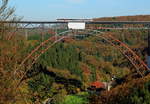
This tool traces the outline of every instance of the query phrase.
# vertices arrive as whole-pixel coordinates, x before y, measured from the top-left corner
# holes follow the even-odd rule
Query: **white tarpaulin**
[[[81,22],[69,22],[68,24],[68,28],[71,29],[85,29],[85,23]]]

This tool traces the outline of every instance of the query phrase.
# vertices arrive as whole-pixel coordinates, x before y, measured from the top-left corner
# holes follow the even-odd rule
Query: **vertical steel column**
[[[58,24],[57,22],[55,27],[54,25],[55,33],[55,41],[57,41],[58,37],[58,27],[57,29]]]
[[[25,29],[25,37],[27,41],[28,39],[28,29]]]
[[[43,22],[41,25],[41,39],[42,47],[42,51],[44,49],[43,45],[45,32],[45,24]]]

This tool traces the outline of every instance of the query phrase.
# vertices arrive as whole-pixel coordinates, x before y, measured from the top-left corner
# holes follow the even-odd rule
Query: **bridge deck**
[[[70,22],[83,22],[87,24],[146,24],[150,25],[150,21],[0,21],[0,23],[7,24],[66,24]]]

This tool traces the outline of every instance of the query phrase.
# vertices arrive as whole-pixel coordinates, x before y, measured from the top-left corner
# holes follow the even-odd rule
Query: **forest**
[[[28,66],[20,67],[19,66],[22,62],[32,50],[40,44],[42,40],[47,40],[54,35],[51,33],[46,33],[41,38],[41,33],[32,32],[26,39],[24,34],[20,34],[19,32],[12,36],[10,40],[8,40],[9,35],[8,31],[12,30],[16,27],[8,28],[8,26],[1,23],[0,26],[0,92],[0,104],[150,104],[150,75],[142,77],[132,77],[132,75],[137,74],[134,67],[127,58],[123,56],[121,52],[101,38],[99,38],[94,34],[83,37],[71,38],[65,39],[59,42],[42,54],[35,63],[31,66],[29,70],[24,69]],[[148,44],[148,31],[144,29],[138,30],[125,29],[117,30],[96,30],[104,32],[104,35],[110,34],[127,45],[146,63],[147,50]],[[89,93],[87,90],[91,83],[96,81],[105,82],[109,82],[112,80],[112,76],[114,76],[118,79],[126,79],[123,83],[116,85],[110,89],[110,91],[105,90],[99,93]],[[117,17],[95,18],[94,21],[150,21],[150,15],[139,15],[137,16],[125,16]],[[8,0],[3,0],[3,4],[0,8],[0,21],[11,20],[21,20],[21,17],[16,17],[14,8],[8,8]],[[114,27],[110,25],[108,25],[92,25],[89,27]],[[19,67],[20,72],[25,73],[24,77],[20,81],[20,77],[17,69]],[[125,25],[125,27],[131,27],[134,25]],[[135,25],[138,27],[143,27],[143,25]]]

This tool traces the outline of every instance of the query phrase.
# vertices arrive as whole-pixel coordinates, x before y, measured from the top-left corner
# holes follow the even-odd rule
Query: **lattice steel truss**
[[[146,72],[150,70],[149,69],[147,65],[145,64],[143,60],[141,60],[141,58],[137,55],[136,54],[136,53],[125,44],[111,35],[107,34],[109,35],[104,34],[106,35],[101,35],[97,36],[100,37],[107,41],[109,43],[117,49],[129,60],[136,70],[142,77],[145,76]]]

